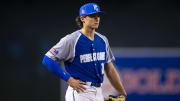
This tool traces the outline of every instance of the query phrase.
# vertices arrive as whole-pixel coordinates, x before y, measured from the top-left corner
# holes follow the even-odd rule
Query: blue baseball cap
[[[103,13],[105,12],[101,11],[100,10],[99,4],[98,6],[96,3],[88,3],[86,4],[82,6],[81,6],[80,10],[79,15],[80,16],[88,15],[98,13],[101,15],[105,14]]]

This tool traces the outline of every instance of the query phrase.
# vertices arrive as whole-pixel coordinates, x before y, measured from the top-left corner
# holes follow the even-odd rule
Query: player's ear
[[[81,22],[85,23],[85,22],[84,19],[85,21],[85,16],[81,16],[80,18]]]

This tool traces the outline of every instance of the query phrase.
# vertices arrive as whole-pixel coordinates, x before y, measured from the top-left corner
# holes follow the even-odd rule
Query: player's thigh
[[[97,101],[93,98],[92,98],[85,94],[79,93],[78,93],[74,90],[70,91],[72,92],[68,91],[66,94],[66,101]]]
[[[102,89],[101,88],[97,88],[97,93],[96,98],[97,96],[97,101],[104,101],[104,97],[102,91]]]
[[[89,91],[87,88],[84,92],[76,93],[78,92],[71,87],[68,87],[67,91],[66,92],[66,98],[65,96],[66,100],[67,101],[97,101],[95,95],[94,91]]]
[[[68,101],[74,101],[73,96],[73,88],[72,88],[69,86],[66,91],[65,100]]]

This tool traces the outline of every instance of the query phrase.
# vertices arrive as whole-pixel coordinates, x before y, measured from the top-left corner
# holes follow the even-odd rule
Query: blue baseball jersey
[[[115,60],[115,59],[110,48],[107,38],[99,33],[95,32],[94,35],[94,39],[93,41],[88,38],[78,30],[74,32],[70,34],[69,34],[64,37],[54,46],[46,53],[46,57],[47,56],[54,60],[59,61],[64,61],[66,71],[72,76],[72,77],[77,78],[83,81],[90,82],[101,83],[103,82],[104,72],[104,65],[107,63],[109,63]]]

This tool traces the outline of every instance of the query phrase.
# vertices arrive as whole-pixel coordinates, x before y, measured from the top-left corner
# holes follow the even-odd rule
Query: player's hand
[[[70,77],[70,79],[66,82],[79,93],[80,92],[85,92],[83,91],[87,89],[82,85],[86,85],[86,83],[79,80],[77,80],[72,77]]]

